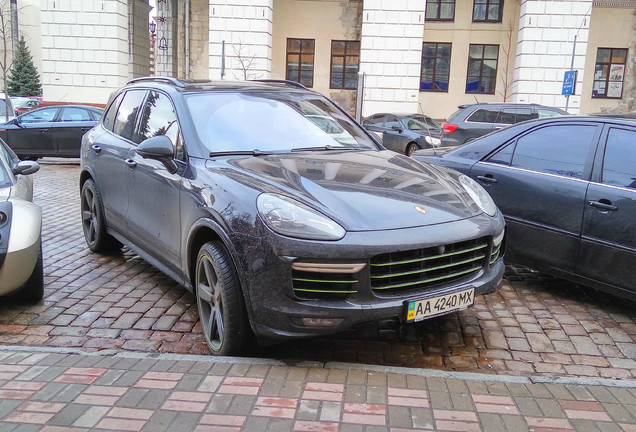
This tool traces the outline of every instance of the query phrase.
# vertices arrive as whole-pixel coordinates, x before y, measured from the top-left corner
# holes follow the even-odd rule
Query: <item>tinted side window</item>
[[[506,165],[510,165],[512,157],[513,152],[515,148],[514,142],[511,144],[507,145],[489,158],[486,162]]]
[[[562,115],[562,114],[556,111],[548,109],[537,109],[538,118],[542,118],[553,117]]]
[[[123,93],[118,95],[116,99],[112,102],[108,110],[106,115],[104,116],[103,125],[105,129],[112,131],[115,121],[118,107],[123,97]]]
[[[126,93],[122,102],[119,107],[116,117],[113,131],[114,133],[134,142],[138,142],[134,129],[135,119],[145,96],[146,92],[145,90],[134,90],[126,92]]]
[[[402,128],[402,126],[397,118],[397,117],[389,115],[386,119],[385,128],[389,129],[393,127]]]
[[[365,124],[377,126],[381,126],[384,124],[384,120],[385,116],[383,115],[376,115],[369,117],[365,122]]]
[[[145,103],[140,123],[139,138],[139,142],[154,136],[165,135],[170,138],[176,150],[178,155],[182,152],[182,148],[179,131],[179,126],[173,104],[167,96],[161,93],[151,90]]]
[[[636,188],[636,132],[622,129],[612,128],[609,133],[605,153],[603,168],[603,183],[615,186],[632,188]]]
[[[512,166],[545,173],[574,178],[582,178],[584,167],[590,147],[595,135],[596,126],[576,125],[560,125],[546,127],[532,132],[518,139],[515,151],[512,160]]]
[[[466,121],[474,122],[489,123],[494,123],[496,119],[499,112],[499,108],[489,108],[485,109],[478,109],[467,118]]]
[[[30,112],[20,117],[20,123],[31,123],[48,122],[53,121],[54,117],[58,110],[58,107],[52,107]]]
[[[503,108],[496,122],[497,123],[509,124],[513,124],[532,119],[533,117],[531,109],[527,108]]]
[[[60,117],[60,121],[64,122],[75,121],[93,121],[89,113],[86,109],[73,107],[62,108],[62,112]]]

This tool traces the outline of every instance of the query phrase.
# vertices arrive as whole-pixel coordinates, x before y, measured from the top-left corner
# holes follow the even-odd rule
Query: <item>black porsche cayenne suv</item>
[[[420,162],[385,149],[349,115],[324,96],[294,83],[280,81],[216,82],[183,81],[172,78],[151,77],[134,80],[113,94],[99,123],[82,138],[80,183],[82,222],[87,245],[96,253],[126,246],[195,293],[205,337],[213,355],[239,355],[255,337],[260,343],[337,332],[358,323],[393,317],[409,323],[472,306],[475,296],[498,289],[503,275],[504,220],[485,190],[471,179],[452,170]]]

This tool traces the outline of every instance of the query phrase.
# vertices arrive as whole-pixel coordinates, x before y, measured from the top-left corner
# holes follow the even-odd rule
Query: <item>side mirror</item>
[[[158,135],[153,137],[152,137],[145,140],[139,144],[136,150],[137,153],[144,158],[159,160],[168,170],[172,174],[177,173],[178,167],[174,160],[174,147],[170,138],[165,135]]]
[[[402,128],[401,128],[397,126],[393,126],[392,125],[391,130],[395,131],[399,133],[402,133],[403,132]]]
[[[168,159],[172,159],[174,156],[174,147],[170,138],[165,135],[158,135],[147,139],[140,143],[137,148],[137,153],[143,157],[161,160]]]
[[[14,175],[28,175],[36,173],[40,169],[40,165],[37,162],[33,161],[24,160],[19,162],[14,166],[12,170]]]

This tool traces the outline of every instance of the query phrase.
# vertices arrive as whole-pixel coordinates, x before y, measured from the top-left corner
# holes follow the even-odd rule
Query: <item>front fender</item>
[[[42,212],[40,207],[30,202],[21,200],[13,200],[12,205],[12,213],[9,223],[11,224],[5,258],[0,271],[0,295],[5,295],[21,287],[29,278],[34,270],[40,249]]]

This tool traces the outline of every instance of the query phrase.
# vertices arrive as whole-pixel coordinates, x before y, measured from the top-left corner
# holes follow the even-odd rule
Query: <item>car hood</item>
[[[459,183],[456,172],[443,167],[426,164],[389,151],[333,151],[231,158],[224,160],[230,169],[225,173],[246,186],[264,192],[277,193],[292,197],[310,206],[338,222],[348,231],[386,230],[440,224],[472,217],[482,212]]]

